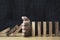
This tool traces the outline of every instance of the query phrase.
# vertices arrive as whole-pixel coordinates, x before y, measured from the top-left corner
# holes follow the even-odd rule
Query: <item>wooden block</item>
[[[22,25],[20,25],[15,31],[14,33],[18,33],[22,28]]]
[[[55,32],[56,36],[58,36],[59,26],[59,22],[55,22]]]
[[[50,21],[49,24],[49,36],[52,36],[52,21]]]
[[[41,36],[41,22],[39,22],[37,23],[38,27],[38,36]]]
[[[35,36],[35,22],[33,20],[32,25],[32,36]]]
[[[60,38],[60,32],[59,30],[58,35]]]
[[[9,35],[13,33],[18,29],[18,25],[17,25],[11,29],[7,32],[7,36],[11,36]]]
[[[6,30],[1,31],[1,33],[6,33],[11,29],[9,28],[4,29]]]
[[[45,38],[46,34],[46,22],[43,22],[43,35]]]
[[[7,37],[7,34],[5,33],[1,33],[0,31],[0,37]]]
[[[14,35],[18,33],[22,28],[22,25],[21,25],[15,30]]]
[[[10,33],[10,37],[22,37],[22,33],[15,33],[17,34],[12,33],[11,35]]]
[[[8,33],[10,34],[15,32],[18,28],[18,25],[17,25],[11,29]]]

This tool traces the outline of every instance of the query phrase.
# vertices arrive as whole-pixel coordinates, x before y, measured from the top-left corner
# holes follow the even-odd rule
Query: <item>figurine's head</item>
[[[29,20],[26,16],[22,16],[22,20],[26,21]]]

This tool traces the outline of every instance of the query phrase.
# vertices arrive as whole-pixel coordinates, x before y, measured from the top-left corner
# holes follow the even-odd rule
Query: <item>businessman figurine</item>
[[[31,26],[29,18],[25,17],[27,16],[22,16],[23,23],[22,24],[22,34],[25,38],[26,37],[31,35]]]

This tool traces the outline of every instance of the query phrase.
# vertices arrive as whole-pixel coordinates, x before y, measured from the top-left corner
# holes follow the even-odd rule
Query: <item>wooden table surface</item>
[[[60,40],[60,37],[0,37],[0,40]]]

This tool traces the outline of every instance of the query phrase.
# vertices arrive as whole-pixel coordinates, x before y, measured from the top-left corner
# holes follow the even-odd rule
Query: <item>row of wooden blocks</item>
[[[42,37],[43,36],[47,36],[47,24],[48,24],[49,30],[49,35],[48,33],[49,36],[53,36],[52,30],[53,32],[52,28],[53,30],[53,22],[51,21],[47,22],[43,21],[45,22],[37,22],[37,23],[34,21],[32,23],[32,36],[35,36],[36,30],[35,32],[36,28],[36,24],[37,24],[38,33],[38,36],[41,36],[41,32],[41,30],[42,32],[41,27],[43,27],[43,33]],[[59,22],[55,21],[57,22],[54,22],[55,27],[54,25],[55,29],[55,34],[53,35],[58,36],[60,34],[59,31]],[[43,23],[43,26],[42,25]]]
[[[36,27],[37,27],[37,36],[39,36],[40,37],[41,36],[45,36],[43,37],[48,36],[59,36],[60,34],[59,27],[60,29],[59,24],[60,23],[56,21],[55,23],[54,21],[55,33],[53,34],[52,30],[53,32],[53,22],[52,21],[46,22],[47,21],[41,22],[40,21],[38,22],[32,21],[30,26],[29,24],[28,24],[24,26],[18,28],[15,32],[10,35],[11,36],[15,37],[14,36],[20,37],[22,36],[26,37],[24,36],[31,36],[35,37],[36,35]],[[6,32],[11,28],[7,28],[7,29],[1,32],[0,31],[0,36],[6,36],[8,35],[4,32]],[[47,27],[49,28],[49,34],[47,34]],[[20,30],[21,30],[22,28],[22,33],[16,33]],[[42,32],[41,27],[43,27],[43,34],[41,34],[41,30]],[[16,27],[18,27],[17,25]],[[48,25],[49,26],[47,26],[47,25]],[[25,27],[25,28],[24,29],[24,27]],[[37,26],[36,26],[36,25],[37,25]]]

